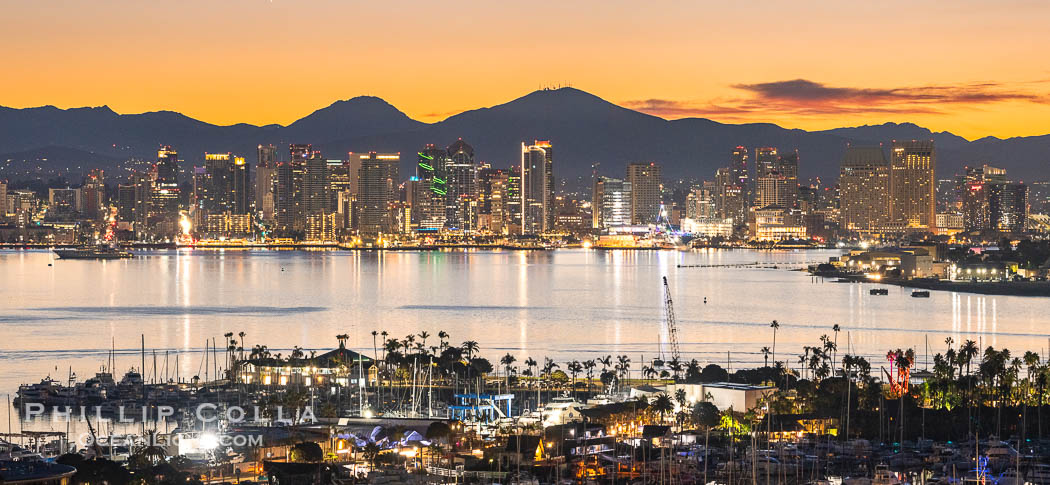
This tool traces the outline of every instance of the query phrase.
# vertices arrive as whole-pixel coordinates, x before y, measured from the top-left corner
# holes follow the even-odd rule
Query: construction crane
[[[666,319],[666,323],[668,330],[668,336],[671,349],[671,354],[672,360],[680,361],[680,354],[676,324],[672,298],[666,276],[663,277],[664,297]]]

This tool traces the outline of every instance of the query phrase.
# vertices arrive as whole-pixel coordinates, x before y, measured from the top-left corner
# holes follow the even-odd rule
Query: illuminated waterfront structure
[[[935,232],[936,218],[935,180],[936,160],[936,153],[933,140],[912,140],[910,141],[893,141],[891,153],[890,174],[890,204],[891,220],[912,230]]]
[[[393,214],[394,204],[399,200],[399,184],[398,177],[400,158],[400,153],[384,153],[371,152],[367,153],[351,153],[351,162],[356,159],[359,165],[357,202],[360,221],[358,227],[361,232],[368,234],[391,233],[396,232],[398,228],[397,221]]]
[[[553,229],[554,213],[553,149],[551,142],[536,140],[532,146],[522,143],[521,180],[521,234],[539,234]]]
[[[631,196],[630,200],[631,218],[631,223],[636,225],[653,224],[657,223],[661,216],[660,212],[662,197],[661,166],[655,163],[631,163],[627,164],[625,182],[630,183]]]
[[[882,148],[877,146],[871,147],[849,146],[842,160],[839,176],[841,227],[849,232],[868,233],[875,231],[889,221],[889,166]]]

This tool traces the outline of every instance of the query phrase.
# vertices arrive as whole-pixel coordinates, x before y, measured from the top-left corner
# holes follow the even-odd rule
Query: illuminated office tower
[[[82,203],[82,208],[81,212],[84,217],[91,220],[96,221],[104,220],[109,215],[107,210],[106,190],[104,180],[104,171],[101,169],[92,169],[85,177],[81,191]]]
[[[738,225],[746,223],[749,207],[746,195],[747,190],[736,183],[728,168],[719,168],[715,175],[715,189],[716,211],[719,218],[726,219],[732,219],[734,224]]]
[[[351,174],[351,169],[349,161],[330,159],[327,162],[327,166],[329,181],[329,196],[330,200],[329,211],[334,212],[338,212],[340,194],[349,194]]]
[[[516,234],[521,232],[522,199],[521,194],[522,186],[521,167],[518,163],[511,166],[508,176],[505,223],[509,234]]]
[[[289,148],[290,154],[290,161],[295,162],[304,162],[313,154],[312,145],[308,144],[290,144]]]
[[[893,222],[902,224],[909,228],[935,232],[936,228],[935,170],[936,166],[936,154],[933,140],[912,140],[910,141],[893,141],[891,153],[890,174],[890,198],[891,218]]]
[[[654,224],[659,222],[662,199],[661,167],[655,163],[631,163],[627,165],[625,181],[631,184],[631,224]]]
[[[322,158],[319,152],[313,152],[303,164],[304,168],[303,177],[303,211],[306,216],[331,212],[332,199],[330,193],[330,177],[328,160]]]
[[[302,196],[305,165],[303,161],[278,162],[275,171],[274,200],[276,230],[283,232],[301,231],[305,229],[305,213]]]
[[[877,146],[871,147],[849,146],[841,161],[839,178],[841,226],[848,231],[865,233],[870,232],[889,221],[889,166],[882,148]]]
[[[140,171],[134,171],[129,176],[126,184],[122,184],[118,187],[119,195],[119,213],[120,221],[132,225],[137,237],[145,234],[151,203],[151,198],[153,181],[151,175]]]
[[[150,204],[150,210],[147,223],[156,236],[174,236],[178,230],[180,189],[178,183],[178,153],[170,146],[163,146],[158,152],[158,160],[152,169],[152,190]]]
[[[729,168],[729,177],[735,184],[740,186],[745,191],[748,205],[753,197],[752,190],[752,177],[749,173],[749,153],[747,148],[743,146],[737,146],[731,152]]]
[[[254,199],[255,211],[261,214],[262,220],[269,222],[274,221],[274,195],[275,171],[277,163],[276,146],[272,145],[258,145]]]
[[[82,198],[82,193],[80,188],[65,188],[48,188],[48,216],[55,217],[68,218],[82,211],[83,207]]]
[[[398,226],[394,211],[399,195],[398,171],[400,160],[400,153],[384,153],[371,152],[352,154],[358,161],[360,168],[358,174],[357,200],[359,219],[358,229],[363,233],[372,234],[397,232]]]
[[[7,187],[8,185],[6,180],[0,180],[0,224],[5,219],[8,211],[7,202]]]
[[[755,149],[754,162],[751,175],[751,186],[757,185],[757,180],[770,172],[774,171],[776,163],[779,157],[777,148],[773,147],[760,147]]]
[[[539,234],[553,229],[554,209],[553,150],[550,142],[536,140],[532,146],[522,143],[521,180],[521,234]]]
[[[597,177],[592,202],[592,211],[596,220],[596,228],[605,229],[611,227],[631,225],[632,187],[631,182],[608,177]]]
[[[968,231],[979,231],[990,230],[1006,233],[1020,233],[1025,231],[1028,217],[1028,187],[1021,183],[1011,183],[1007,181],[1006,170],[986,165],[981,167],[967,168],[962,197],[963,216],[964,228]]]
[[[503,169],[494,169],[487,165],[478,171],[478,223],[479,229],[487,230],[494,233],[503,233],[504,229],[508,224],[507,220],[508,210],[507,206],[510,171]]]
[[[712,181],[704,181],[702,187],[693,187],[686,196],[685,217],[692,220],[716,218],[715,185]]]
[[[448,191],[446,167],[448,161],[447,150],[428,143],[417,155],[416,177],[419,183],[412,184],[413,192],[413,198],[411,206],[413,222],[418,229],[429,231],[437,231],[445,226],[447,217],[447,207]]]
[[[446,149],[447,159],[445,167],[447,194],[446,226],[453,228],[466,228],[469,219],[465,211],[470,205],[470,201],[476,200],[477,194],[477,167],[475,161],[473,147],[459,139]]]

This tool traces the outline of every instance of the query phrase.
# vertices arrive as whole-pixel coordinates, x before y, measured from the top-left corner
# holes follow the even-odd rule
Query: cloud
[[[855,114],[945,114],[947,107],[967,106],[973,108],[994,103],[1015,102],[1048,103],[1050,99],[1047,95],[1015,88],[999,83],[973,83],[954,86],[927,86],[884,88],[836,87],[805,79],[796,79],[753,84],[738,84],[730,86],[748,95],[746,96],[703,101],[695,100],[650,99],[625,101],[623,106],[650,114],[670,118],[697,116],[712,116],[727,119],[753,119],[756,114],[812,116]]]

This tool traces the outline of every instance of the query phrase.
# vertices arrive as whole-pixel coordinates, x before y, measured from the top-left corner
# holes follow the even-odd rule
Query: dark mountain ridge
[[[310,143],[331,158],[344,158],[347,151],[402,152],[402,178],[414,173],[415,151],[428,142],[446,146],[461,137],[474,146],[478,159],[502,168],[520,159],[520,142],[546,138],[554,143],[556,174],[560,179],[587,175],[596,161],[604,175],[620,176],[626,163],[634,161],[657,161],[664,166],[665,178],[711,178],[717,168],[727,164],[730,150],[736,146],[776,146],[783,151],[798,150],[801,156],[801,177],[836,178],[839,162],[847,144],[886,145],[893,139],[935,139],[939,154],[938,176],[946,178],[968,164],[989,163],[1006,168],[1014,179],[1046,178],[1050,151],[1050,135],[1001,139],[990,137],[970,141],[948,132],[935,132],[911,123],[890,123],[814,131],[788,129],[769,123],[727,124],[701,118],[669,120],[624,108],[575,88],[536,91],[504,104],[466,111],[435,123],[418,122],[380,98],[367,96],[338,101],[286,126],[238,124],[219,127],[169,110],[121,115],[106,107],[61,109],[51,106],[21,109],[0,107],[0,154],[0,160],[18,161],[31,154],[59,168],[82,166],[82,153],[92,154],[91,165],[132,158],[152,160],[159,144],[175,145],[187,166],[201,163],[204,152],[236,152],[254,160],[256,145],[270,143],[283,147],[290,143]]]

